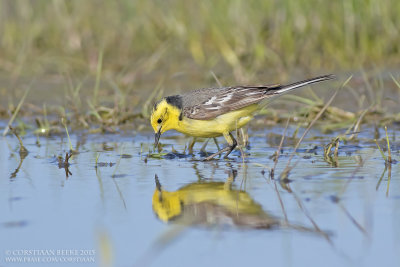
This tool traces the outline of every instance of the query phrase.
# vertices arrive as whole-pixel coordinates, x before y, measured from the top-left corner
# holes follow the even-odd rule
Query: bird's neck
[[[172,130],[170,129],[178,130],[181,128],[182,124],[182,118],[181,113],[182,113],[181,109],[178,108],[174,106],[169,106],[168,109],[168,125],[167,130]]]

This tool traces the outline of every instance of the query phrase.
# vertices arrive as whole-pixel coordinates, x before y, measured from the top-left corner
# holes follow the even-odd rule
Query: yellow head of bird
[[[174,129],[179,121],[180,113],[181,113],[180,109],[171,103],[168,103],[168,98],[164,98],[158,103],[154,107],[150,119],[152,127],[155,133],[155,146],[157,146],[161,134],[169,130]]]
[[[156,188],[153,195],[152,205],[154,211],[157,215],[162,221],[167,222],[172,219],[178,216],[182,213],[182,206],[179,192],[170,192],[163,190],[159,181],[157,175],[155,175]]]

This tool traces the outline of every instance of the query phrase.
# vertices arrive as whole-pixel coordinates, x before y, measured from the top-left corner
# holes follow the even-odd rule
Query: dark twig
[[[337,89],[330,99],[329,100],[320,111],[309,125],[297,143],[292,154],[289,159],[286,167],[279,178],[283,179],[287,178],[289,173],[296,165],[295,163],[294,166],[290,167],[291,160],[292,160],[300,144],[303,140],[305,136],[309,131],[316,121],[318,120],[328,107],[336,96],[339,91],[342,87],[338,89]]]
[[[305,136],[314,124],[321,116],[329,106],[332,102],[340,90],[346,86],[348,82],[352,79],[351,75],[342,85],[342,86],[338,88],[332,96],[320,111],[309,125],[301,137],[296,145],[294,150],[290,158],[289,159],[286,167],[282,173],[280,177],[282,179],[287,179],[289,173],[296,165],[298,161],[293,165],[295,166],[290,167],[291,160],[292,160],[300,144],[304,138]]]
[[[18,140],[20,144],[20,148],[19,153],[22,157],[23,154],[25,158],[26,156],[29,152],[25,147],[23,144],[22,140],[19,136],[17,132],[13,127],[9,126],[9,128],[16,137]]]
[[[70,165],[69,160],[72,156],[72,153],[66,152],[65,158],[63,160],[62,156],[60,156],[57,158],[58,162],[58,166],[61,170],[62,167],[65,171],[66,177],[68,179],[69,176],[72,175],[72,171],[71,173],[69,169]]]
[[[290,121],[290,116],[287,120],[281,139],[279,146],[275,153],[274,165],[270,171],[270,178],[273,179],[274,177],[275,169],[277,165],[279,156],[280,156],[280,152],[282,148],[285,136],[286,136],[286,132]]]

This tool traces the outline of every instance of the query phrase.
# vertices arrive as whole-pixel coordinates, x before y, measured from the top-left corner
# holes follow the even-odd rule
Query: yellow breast
[[[208,138],[220,136],[227,133],[240,128],[247,124],[253,117],[254,112],[258,109],[258,105],[254,104],[238,110],[232,111],[222,115],[210,120],[197,120],[186,118],[184,117],[182,121],[180,121],[175,129],[180,132],[191,136]]]

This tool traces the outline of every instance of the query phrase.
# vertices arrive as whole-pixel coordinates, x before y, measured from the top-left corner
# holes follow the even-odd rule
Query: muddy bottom
[[[151,155],[153,137],[152,133],[99,135],[71,134],[71,142],[75,152],[66,162],[65,157],[70,148],[67,136],[39,137],[30,135],[22,137],[29,154],[20,154],[18,141],[12,134],[0,139],[0,266],[100,266],[248,266],[400,266],[400,199],[399,182],[400,164],[394,163],[387,167],[373,139],[374,129],[367,129],[358,135],[358,140],[340,144],[337,157],[324,157],[324,148],[338,133],[328,135],[312,130],[301,144],[291,163],[292,168],[288,177],[282,176],[298,139],[286,138],[274,172],[274,180],[270,176],[270,170],[274,165],[273,155],[278,148],[283,127],[279,126],[250,132],[250,146],[242,152],[236,149],[228,160],[218,159],[208,162],[200,161],[205,154],[216,152],[216,147],[211,139],[204,153],[199,152],[203,143],[195,143],[193,155],[188,155],[186,147],[190,140],[177,133],[169,133],[162,137],[163,152]],[[393,158],[398,161],[400,145],[392,128],[389,132]],[[379,144],[386,148],[382,130]],[[291,137],[296,128],[289,127],[287,135]]]

